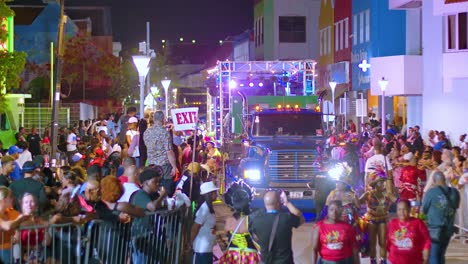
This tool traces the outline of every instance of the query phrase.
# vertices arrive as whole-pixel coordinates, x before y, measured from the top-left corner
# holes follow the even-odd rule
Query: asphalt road
[[[310,264],[311,240],[311,232],[313,223],[307,223],[294,231],[292,244],[293,244],[294,259],[296,264]],[[459,240],[454,240],[450,245],[447,252],[446,257],[446,264],[464,264],[468,263],[468,244],[461,244]],[[226,206],[222,204],[217,204],[219,205],[215,205],[215,209],[217,217],[217,230],[223,230],[224,223],[224,219],[231,214],[230,209]],[[362,264],[366,264],[370,263],[369,258],[364,258],[360,260]]]

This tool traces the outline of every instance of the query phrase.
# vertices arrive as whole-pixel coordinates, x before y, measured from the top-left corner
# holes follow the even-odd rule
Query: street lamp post
[[[333,127],[335,127],[336,123],[334,122],[336,122],[335,105],[335,89],[337,85],[337,82],[332,81],[330,82],[329,83],[329,84],[331,88],[332,94],[332,98],[333,112],[334,116],[333,123]]]
[[[167,119],[168,117],[168,112],[169,102],[168,91],[171,81],[172,80],[165,79],[161,81],[162,86],[164,87],[165,93],[165,115]]]
[[[152,110],[155,111],[156,109],[157,102],[156,101],[156,94],[159,94],[159,90],[158,87],[157,87],[153,85],[153,86],[150,87],[150,92],[153,98],[152,106]]]
[[[144,113],[144,88],[146,75],[148,74],[149,70],[149,65],[148,65],[151,58],[147,56],[139,55],[134,55],[136,56],[132,56],[133,60],[134,63],[137,69],[139,77],[140,89],[140,116],[143,117]]]
[[[386,127],[385,106],[385,91],[388,84],[388,80],[385,80],[383,76],[381,80],[379,80],[379,85],[381,89],[382,93],[382,97],[381,102],[382,100],[381,111],[381,120],[382,118],[381,125],[381,134],[384,135],[385,135]]]

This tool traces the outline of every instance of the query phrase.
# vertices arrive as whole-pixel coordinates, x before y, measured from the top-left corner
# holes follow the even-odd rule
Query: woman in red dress
[[[388,225],[387,240],[387,245],[388,257],[392,264],[426,264],[428,263],[431,244],[430,236],[427,228],[423,221],[416,218],[410,217],[410,210],[411,206],[409,200],[400,200],[397,205],[397,218],[391,220]]]
[[[342,211],[343,207],[341,201],[337,200],[329,202],[327,215],[326,219],[318,222],[314,227],[312,234],[312,263],[319,263],[323,264],[336,263],[347,264],[360,263],[356,238],[356,234],[352,226],[345,222],[341,221]]]

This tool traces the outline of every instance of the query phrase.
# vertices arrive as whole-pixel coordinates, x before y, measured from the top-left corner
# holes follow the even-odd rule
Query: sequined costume
[[[368,192],[367,207],[367,211],[364,217],[369,223],[378,225],[376,224],[384,223],[388,220],[389,208],[392,202],[390,197],[384,194],[381,198],[378,199],[376,190]]]
[[[258,253],[255,245],[249,232],[243,233],[235,233],[231,240],[231,244],[227,250],[219,260],[219,264],[256,264],[260,263],[260,257]],[[248,219],[245,219],[246,227],[248,231]],[[230,232],[230,236],[232,236],[232,232]]]

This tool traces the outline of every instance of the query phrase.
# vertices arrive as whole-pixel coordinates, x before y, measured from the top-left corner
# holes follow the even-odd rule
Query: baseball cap
[[[36,168],[36,164],[32,161],[28,161],[24,163],[22,169],[23,174],[24,172],[28,173],[33,172]]]
[[[82,153],[75,153],[72,157],[72,161],[76,163],[77,162],[80,160],[87,158],[85,157],[87,156],[80,154]]]
[[[18,153],[22,153],[23,151],[24,150],[15,145],[12,146],[10,146],[8,150],[8,154],[11,155]]]
[[[135,117],[130,117],[128,121],[129,125],[131,123],[138,123],[138,119]]]

